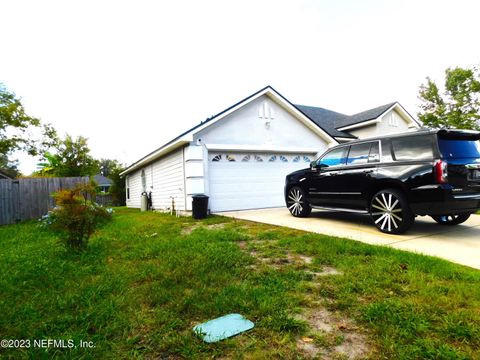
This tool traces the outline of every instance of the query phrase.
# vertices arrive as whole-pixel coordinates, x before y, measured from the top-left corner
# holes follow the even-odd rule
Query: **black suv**
[[[440,224],[455,225],[466,221],[470,215],[480,209],[480,133],[470,130],[424,130],[355,141],[333,147],[326,152],[317,160],[312,162],[310,168],[294,172],[286,176],[285,195],[286,204],[293,217],[307,217],[313,208],[339,210],[369,214],[379,230],[386,233],[397,234],[404,232],[411,227],[416,215],[429,215]]]

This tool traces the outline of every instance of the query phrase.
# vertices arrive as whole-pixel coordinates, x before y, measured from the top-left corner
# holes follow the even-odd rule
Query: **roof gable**
[[[367,121],[371,120],[376,119],[384,113],[389,109],[397,103],[395,102],[387,104],[378,107],[361,112],[336,121],[335,126],[337,129]]]
[[[219,121],[240,108],[261,96],[266,95],[289,112],[300,121],[319,136],[326,140],[327,143],[337,143],[333,136],[320,125],[305,114],[271,86],[267,86],[217,114],[211,117],[181,134],[172,140],[129,166],[120,175],[124,175],[160,157],[177,148],[193,141],[193,135],[207,127]]]

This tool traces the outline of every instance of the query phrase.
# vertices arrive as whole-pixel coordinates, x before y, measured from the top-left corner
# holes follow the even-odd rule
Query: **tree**
[[[35,156],[50,147],[55,145],[58,139],[55,129],[49,124],[42,124],[39,119],[28,115],[20,99],[13,93],[8,91],[3,84],[0,83],[0,168],[18,174],[16,167],[16,160],[10,159],[11,153],[17,150],[25,151],[29,154]],[[36,136],[30,132],[35,129],[42,134]]]
[[[0,169],[5,173],[11,177],[14,178],[19,177],[20,173],[18,169],[18,161],[13,161],[9,160],[7,156],[4,154],[0,154]]]
[[[85,176],[96,175],[99,171],[99,163],[89,154],[90,150],[87,143],[87,139],[81,136],[74,139],[69,135],[66,135],[65,139],[60,141],[55,154],[52,154],[46,151],[43,155],[47,162],[41,163],[39,165],[41,169],[36,173],[40,175],[64,177]]]
[[[100,172],[102,175],[108,178],[112,172],[113,171],[117,168],[121,167],[121,166],[117,160],[107,159],[102,158],[99,162]]]
[[[444,127],[448,128],[471,129],[475,129],[480,130],[480,73],[478,68],[466,69],[457,67],[453,69],[448,68],[445,72],[445,80],[444,93],[442,94],[434,81],[427,77],[427,83],[420,86],[419,94],[419,98],[422,102],[420,106],[421,112],[417,114],[419,118],[427,127],[439,128]]]
[[[27,150],[30,154],[35,155],[36,151],[35,144],[26,136],[24,136],[27,129],[31,127],[40,127],[40,120],[31,116],[27,115],[23,105],[20,100],[14,95],[16,94],[9,92],[0,82],[0,154],[7,154],[15,150]]]

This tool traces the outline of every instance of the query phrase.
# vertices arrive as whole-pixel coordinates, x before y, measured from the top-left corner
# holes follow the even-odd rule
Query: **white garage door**
[[[209,176],[210,210],[214,212],[284,206],[284,190],[285,176],[293,171],[309,167],[309,162],[315,159],[315,154],[283,154],[263,153],[255,154],[219,152],[209,153]]]

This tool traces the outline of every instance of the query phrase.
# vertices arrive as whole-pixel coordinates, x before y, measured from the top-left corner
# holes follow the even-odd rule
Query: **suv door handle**
[[[368,169],[370,170],[364,170],[363,173],[367,174],[372,173],[375,171],[372,169]]]
[[[330,176],[335,176],[340,175],[343,173],[340,171],[334,171],[336,172],[331,172],[327,174]]]

